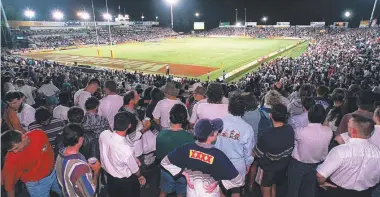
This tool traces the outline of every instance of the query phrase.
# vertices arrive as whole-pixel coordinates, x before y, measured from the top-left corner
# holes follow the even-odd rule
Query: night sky
[[[369,20],[375,0],[179,0],[174,6],[175,31],[189,31],[192,27],[193,21],[205,21],[207,29],[217,27],[220,21],[224,21],[235,22],[235,9],[238,9],[238,19],[244,23],[244,8],[247,8],[247,21],[259,22],[263,16],[267,16],[268,20],[267,24],[274,24],[278,21],[282,21],[291,22],[291,25],[308,25],[312,21],[324,21],[329,25],[335,21],[343,21],[343,14],[345,10],[351,11],[353,15],[350,21],[350,26],[358,26],[361,19]],[[91,4],[91,0],[2,0],[9,20],[15,19],[19,20],[23,19],[22,13],[25,8],[28,7],[36,11],[36,20],[51,20],[51,10],[55,9],[59,9],[65,13],[65,20],[77,20],[76,13],[84,9],[92,14]],[[121,11],[123,14],[125,8],[126,13],[129,14],[132,20],[141,20],[141,15],[143,12],[146,20],[154,20],[157,15],[162,26],[169,26],[170,22],[170,5],[164,0],[108,0],[108,4],[110,11],[114,16],[118,14],[118,6],[121,5]],[[105,0],[94,0],[97,20],[102,20],[101,13],[105,12]],[[380,18],[380,2],[379,0],[375,14],[375,18]],[[199,18],[194,17],[195,11],[201,14]]]

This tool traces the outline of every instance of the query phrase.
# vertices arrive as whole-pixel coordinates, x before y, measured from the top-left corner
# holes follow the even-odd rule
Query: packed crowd
[[[379,197],[380,169],[380,110],[380,50],[379,29],[350,29],[346,31],[330,32],[314,37],[305,53],[297,58],[279,58],[263,64],[257,72],[249,73],[237,83],[207,82],[184,78],[174,81],[173,76],[155,75],[123,71],[93,71],[75,67],[68,67],[44,60],[32,60],[10,55],[2,56],[2,165],[2,190],[9,196],[24,196],[19,193],[25,190],[32,197],[47,197],[51,191],[60,196],[139,196],[150,184],[149,169],[160,166],[160,197],[174,193],[178,196],[247,196],[250,190],[257,190],[264,197],[286,196],[291,197],[339,196],[358,197]]]
[[[37,48],[52,48],[68,46],[89,45],[94,45],[98,43],[101,44],[109,44],[110,42],[109,30],[107,25],[107,27],[98,28],[98,40],[96,36],[96,32],[94,28],[76,29],[66,29],[36,30],[13,30],[12,34],[24,37],[28,40],[29,44],[36,45]],[[140,42],[154,39],[158,39],[177,35],[178,34],[169,28],[159,27],[146,27],[142,28],[130,27],[111,27],[111,40],[112,44],[116,44],[120,43],[138,41]]]

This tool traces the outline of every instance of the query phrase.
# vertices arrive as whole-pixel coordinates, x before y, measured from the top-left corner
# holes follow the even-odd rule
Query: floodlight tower
[[[177,3],[178,0],[165,0],[170,4],[171,12],[171,24],[172,30],[174,27],[173,12],[173,4]]]
[[[28,8],[24,11],[24,16],[29,19],[30,19],[34,18],[35,14],[35,11],[31,10]]]
[[[61,11],[57,10],[54,10],[52,14],[52,17],[56,20],[62,20],[64,16],[64,15]]]

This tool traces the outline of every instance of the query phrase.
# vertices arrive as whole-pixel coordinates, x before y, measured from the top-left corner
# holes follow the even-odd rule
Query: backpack
[[[258,139],[263,135],[265,130],[268,128],[272,128],[273,126],[271,119],[265,115],[264,110],[266,113],[270,113],[270,109],[262,108],[259,109],[260,116],[260,120],[258,126]]]

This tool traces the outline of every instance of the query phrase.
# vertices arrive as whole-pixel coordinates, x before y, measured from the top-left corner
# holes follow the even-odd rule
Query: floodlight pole
[[[373,19],[373,16],[376,8],[377,2],[377,0],[375,0],[373,8],[370,19],[369,26],[370,28],[372,23]]]
[[[236,19],[235,24],[237,24],[238,18],[238,9],[235,9],[236,13]]]
[[[110,24],[110,18],[108,18],[108,23],[109,31],[109,35],[110,45],[112,45],[112,38]],[[108,2],[109,1],[105,0],[106,4],[106,7],[107,15],[110,16],[108,8]],[[111,17],[112,19],[112,16]]]
[[[94,8],[93,0],[91,0],[93,14],[93,18],[94,24],[96,35],[97,44],[99,47],[99,41],[97,28],[96,24],[96,20]]]
[[[171,25],[172,29],[174,29],[174,25],[173,14],[173,2],[170,2],[171,14]]]

